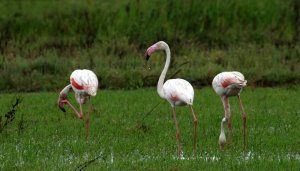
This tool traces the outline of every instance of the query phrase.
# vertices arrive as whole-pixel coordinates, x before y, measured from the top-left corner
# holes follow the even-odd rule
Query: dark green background
[[[126,0],[122,1],[114,0],[101,1],[91,0],[82,1],[68,0],[61,1],[15,0],[13,1],[0,1],[0,75],[1,79],[0,90],[5,91],[56,91],[68,84],[70,72],[78,68],[87,68],[93,70],[98,76],[100,83],[100,88],[124,88],[129,89],[155,85],[164,63],[164,53],[154,55],[151,61],[151,70],[146,69],[143,56],[147,47],[160,40],[166,41],[170,46],[172,54],[172,63],[168,77],[181,77],[190,81],[195,87],[210,85],[212,78],[219,72],[227,70],[239,70],[245,75],[249,85],[256,86],[274,86],[299,84],[300,80],[300,48],[299,44],[300,20],[300,1],[296,0],[201,0],[154,0],[150,1],[134,0]]]

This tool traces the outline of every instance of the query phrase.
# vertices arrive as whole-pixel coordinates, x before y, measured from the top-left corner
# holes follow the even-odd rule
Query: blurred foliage
[[[287,1],[283,0],[228,0],[224,1],[218,0],[203,1],[189,0],[156,0],[150,1],[130,0],[118,1],[114,0],[104,1],[88,0],[84,1],[68,0],[59,1],[14,0],[12,1],[0,1],[0,75],[2,79],[0,86],[1,90],[16,91],[58,90],[68,84],[68,78],[72,70],[79,68],[88,68],[95,71],[100,81],[100,88],[135,88],[155,85],[165,60],[163,55],[155,55],[151,61],[152,69],[148,70],[144,68],[143,55],[147,47],[159,40],[164,40],[170,45],[172,53],[172,63],[169,75],[181,69],[174,77],[180,76],[189,80],[195,85],[209,85],[214,75],[225,70],[238,70],[244,73],[250,85],[270,86],[299,83],[300,47],[299,43],[300,21],[300,1],[296,0]]]

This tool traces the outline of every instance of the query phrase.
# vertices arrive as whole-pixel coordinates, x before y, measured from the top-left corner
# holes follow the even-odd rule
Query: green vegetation
[[[15,118],[15,116],[17,109],[18,105],[21,103],[22,99],[18,97],[18,99],[17,97],[15,103],[11,105],[11,109],[4,115],[3,120],[1,114],[0,116],[0,133],[2,132],[5,127],[12,123]]]
[[[181,161],[176,160],[177,150],[174,121],[173,122],[170,105],[165,101],[159,98],[155,89],[121,90],[104,90],[99,92],[96,97],[91,99],[92,107],[89,142],[85,143],[85,124],[74,115],[68,107],[66,113],[61,112],[56,105],[58,93],[28,93],[22,94],[23,100],[16,114],[15,120],[4,129],[0,135],[0,170],[71,170],[84,167],[84,163],[88,163],[86,167],[89,170],[146,170],[150,169],[157,170],[287,170],[300,170],[300,159],[299,146],[300,128],[299,121],[300,114],[299,99],[300,87],[282,88],[257,88],[247,87],[242,93],[242,99],[248,116],[247,125],[247,150],[243,151],[243,121],[241,112],[236,98],[230,98],[232,115],[233,140],[231,148],[227,146],[224,152],[219,151],[218,140],[220,128],[220,123],[224,113],[220,99],[211,88],[196,89],[195,93],[194,108],[199,121],[197,137],[198,141],[197,150],[197,159],[193,159],[193,119],[188,107],[177,108],[181,137],[182,149],[185,159]],[[12,94],[1,94],[0,99],[0,113],[4,114],[10,109],[16,95]],[[145,117],[145,114],[158,104],[154,111]],[[70,94],[70,99],[74,102],[74,98]]]
[[[30,0],[0,1],[0,89],[2,93],[0,99],[0,170],[79,170],[85,168],[92,170],[284,170],[300,170],[300,158],[299,147],[300,127],[299,122],[300,64],[300,0],[294,0],[157,0],[146,1],[136,0],[90,0],[80,1],[74,0],[48,1]],[[147,47],[160,40],[165,40],[170,46],[173,60],[167,77],[181,77],[190,81],[195,88],[194,109],[198,116],[197,157],[193,160],[193,118],[186,107],[177,109],[181,133],[181,141],[184,160],[178,161],[174,125],[169,104],[158,97],[155,89],[140,89],[156,85],[158,77],[165,61],[164,53],[157,53],[151,57],[150,63],[146,64],[143,56]],[[220,99],[211,88],[198,88],[210,85],[213,78],[217,73],[228,70],[237,70],[242,72],[248,81],[248,86],[241,95],[248,116],[247,125],[247,150],[243,150],[242,116],[236,99],[231,97],[233,137],[232,147],[227,146],[224,152],[219,151],[218,140],[221,120],[224,114]],[[85,142],[85,123],[76,118],[68,107],[66,113],[61,112],[57,106],[58,91],[68,84],[71,72],[79,67],[93,70],[97,74],[100,84],[100,91],[97,96],[91,99],[92,105],[89,142]],[[254,88],[258,86],[280,86],[289,85],[284,88]],[[24,92],[17,95],[9,92]],[[149,115],[145,114],[157,106]],[[71,102],[76,102],[70,94]]]
[[[300,63],[299,29],[300,21],[300,3],[296,0],[287,1],[283,0],[229,0],[225,2],[218,0],[203,1],[187,0],[156,0],[150,1],[130,0],[118,1],[114,0],[104,1],[89,0],[83,1],[70,0],[58,1],[38,1],[34,0],[20,1],[0,1],[0,75],[2,79],[0,86],[1,91],[25,91],[56,90],[60,89],[68,83],[68,78],[72,70],[79,68],[88,68],[94,70],[98,76],[101,88],[125,88],[129,89],[155,85],[156,80],[154,80],[161,70],[164,60],[163,55],[156,55],[157,60],[152,61],[152,71],[144,70],[143,55],[147,47],[159,40],[164,40],[170,45],[173,57],[171,74],[181,69],[175,77],[179,76],[188,79],[195,85],[209,85],[214,75],[221,71],[228,70],[238,70],[244,73],[250,84],[271,86],[287,84],[299,83]]]

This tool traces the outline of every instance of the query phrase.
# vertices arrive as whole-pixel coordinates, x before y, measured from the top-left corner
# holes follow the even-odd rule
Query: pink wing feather
[[[225,88],[232,84],[235,84],[236,83],[236,79],[235,79],[231,77],[228,77],[224,79],[221,83],[222,87]]]

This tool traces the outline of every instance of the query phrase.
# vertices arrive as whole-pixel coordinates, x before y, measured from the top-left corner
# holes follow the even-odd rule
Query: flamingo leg
[[[79,119],[83,119],[83,115],[81,105],[80,103],[80,113],[76,110],[74,106],[67,100],[62,100],[61,102],[68,104],[70,107],[78,117]]]
[[[244,128],[244,148],[246,148],[246,113],[242,104],[242,102],[240,98],[240,95],[237,96],[239,101],[240,107],[243,113]]]
[[[88,98],[88,115],[86,121],[86,142],[88,142],[88,130],[89,126],[90,112],[90,95]]]
[[[194,113],[194,111],[191,105],[189,105],[191,111],[194,119],[194,157],[196,157],[196,130],[197,124],[198,122],[196,117]]]
[[[230,113],[230,108],[229,101],[227,96],[222,96],[221,100],[222,98],[222,100],[225,112],[225,116],[227,120],[228,126],[228,143],[230,146],[231,142],[232,131],[231,128]]]
[[[180,133],[177,119],[176,118],[176,114],[175,107],[172,107],[173,112],[173,116],[175,124],[176,130],[176,134],[178,145],[178,157],[180,160],[180,152],[181,154],[180,145]]]

